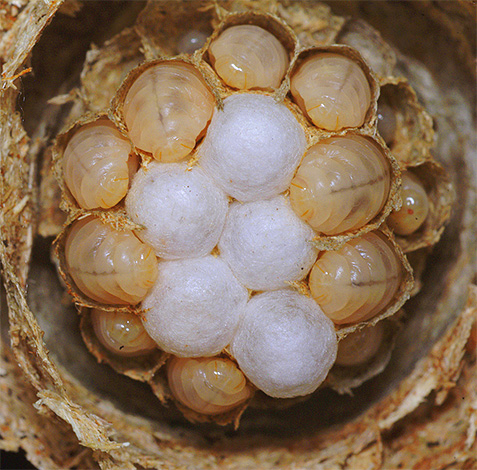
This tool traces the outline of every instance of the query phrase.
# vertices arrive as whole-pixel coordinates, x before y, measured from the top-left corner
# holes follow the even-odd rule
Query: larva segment
[[[336,324],[348,324],[367,320],[384,311],[390,304],[396,295],[403,281],[403,267],[398,253],[392,244],[382,235],[377,232],[371,232],[345,243],[338,251],[323,252],[318,258],[310,273],[309,284],[311,295],[320,306],[325,314]]]
[[[126,82],[127,89],[122,107],[123,118],[129,135],[135,147],[144,152],[149,153],[157,160],[163,162],[176,162],[189,155],[202,135],[211,118],[215,105],[215,99],[202,76],[193,66],[185,62],[177,61],[160,61],[147,64],[141,69],[136,70],[132,78]]]
[[[184,406],[198,413],[206,415],[214,415],[226,413],[238,407],[250,398],[253,393],[253,389],[235,363],[228,359],[219,357],[203,358],[180,358],[174,357],[167,363],[167,370],[168,384],[175,399]]]
[[[91,317],[94,330],[99,342],[110,351],[117,355],[127,357],[138,356],[147,354],[157,348],[157,344],[149,336],[146,332],[139,317],[132,313],[105,311],[94,308],[91,312]]]
[[[389,195],[391,183],[391,169],[383,151],[373,139],[363,136],[350,134],[343,136],[333,137],[319,142],[309,149],[299,167],[290,187],[290,201],[295,212],[315,230],[326,235],[333,235],[361,228],[376,216],[384,207]]]
[[[74,222],[66,238],[65,247],[65,262],[70,275],[79,290],[86,296],[95,301],[106,304],[121,305],[136,304],[144,298],[156,279],[157,273],[157,260],[152,249],[147,245],[138,240],[136,236],[129,230],[118,231],[103,223],[96,217],[90,216]]]
[[[337,131],[346,128],[363,126],[372,102],[372,91],[371,86],[361,64],[354,59],[338,52],[317,51],[306,56],[302,61],[298,60],[298,65],[292,72],[290,84],[290,90],[294,100],[303,112],[317,127],[330,131]]]
[[[429,200],[425,189],[421,181],[410,171],[407,171],[402,174],[402,184],[401,191],[402,207],[399,211],[391,213],[387,220],[387,224],[396,234],[404,236],[409,235],[417,231],[425,221],[429,211]]]
[[[208,51],[210,60],[217,73],[227,85],[233,88],[242,89],[269,89],[278,88],[284,76],[289,64],[288,54],[281,42],[271,33],[257,25],[244,24],[233,26],[224,30],[210,45]]]
[[[131,159],[136,159],[131,154],[131,143],[121,135],[112,122],[105,118],[101,118],[95,121],[84,125],[75,130],[64,149],[62,162],[64,180],[68,188],[80,207],[87,209],[102,208],[106,209],[115,206],[126,194],[128,189]]]

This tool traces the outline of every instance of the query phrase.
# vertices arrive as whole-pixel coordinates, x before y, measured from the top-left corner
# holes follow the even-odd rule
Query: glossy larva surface
[[[226,84],[236,89],[264,89],[277,88],[280,84],[288,67],[289,62],[288,55],[284,47],[276,37],[265,29],[255,25],[238,25],[226,28],[209,46],[209,58],[215,70]]]
[[[429,199],[423,184],[415,175],[408,171],[404,171],[402,175],[401,197],[402,201],[402,207],[399,211],[391,213],[387,221],[388,226],[397,234],[405,236],[416,232],[422,225],[425,221],[429,212]]]
[[[142,304],[144,311],[144,326],[149,334],[163,350],[181,357],[189,357],[212,356],[218,354],[230,341],[238,323],[240,312],[248,298],[248,291],[239,283],[225,263],[211,255],[201,258],[173,261],[164,261],[159,263],[157,280]]]
[[[324,380],[336,358],[337,340],[333,324],[323,313],[316,303],[310,298],[291,290],[285,289],[258,294],[250,299],[241,315],[240,323],[230,345],[231,351],[238,363],[240,368],[252,383],[271,397],[284,398],[306,395],[313,392]]]
[[[182,358],[174,357],[168,362],[167,369],[168,384],[174,397],[183,405],[201,414],[213,415],[227,412],[235,408],[251,397],[253,392],[244,375],[232,361],[228,359],[215,357],[209,358]]]
[[[107,119],[101,119],[92,123],[85,125],[76,131],[66,146],[63,157],[63,174],[66,185],[80,206],[85,209],[102,208],[110,208],[119,202],[126,194],[128,189],[130,169],[128,163],[132,149],[130,142],[122,136],[113,124]]]
[[[338,251],[330,251],[321,253],[311,271],[309,282],[311,295],[320,306],[325,314],[337,324],[353,323],[369,319],[387,307],[397,292],[402,280],[402,266],[397,253],[392,245],[379,232],[371,232],[348,242]]]
[[[157,273],[157,260],[151,247],[143,243],[129,230],[119,231],[101,222],[98,218],[88,217],[75,222],[72,226],[65,243],[65,257],[68,270],[78,289],[86,296],[96,301],[107,304],[136,304],[142,300],[154,283]]]
[[[223,228],[228,207],[228,200],[224,192],[197,166],[192,169],[181,163],[164,164],[153,162],[147,167],[140,170],[134,178],[125,202],[126,210],[131,219],[145,229],[136,232],[139,238],[153,247],[157,256],[166,259],[176,259],[203,256],[211,252],[218,241]]]
[[[94,330],[97,337],[101,344],[110,351],[120,356],[131,357],[147,354],[157,348],[156,343],[147,334],[139,317],[136,315],[129,313],[105,311],[97,309],[92,309],[91,314],[91,318]]]
[[[123,107],[124,120],[130,137],[134,145],[140,150],[151,153],[156,160],[164,162],[173,162],[178,161],[190,154],[211,118],[215,104],[215,99],[199,72],[192,66],[183,62],[172,61],[159,63],[146,69],[132,84],[127,93]]]
[[[224,99],[224,110],[215,112],[203,143],[198,152],[201,166],[227,194],[242,202],[254,201],[274,197],[287,189],[295,171],[305,151],[306,141],[304,130],[288,108],[284,104],[279,104],[270,96],[251,94],[237,94]]]
[[[374,325],[351,333],[339,342],[337,356],[335,364],[348,367],[357,366],[366,363],[374,357],[380,348],[384,337],[384,326],[382,321]]]
[[[301,280],[307,275],[317,256],[317,251],[310,241],[315,235],[312,229],[298,218],[284,197],[282,196],[270,200],[247,203],[233,203],[229,211],[226,224],[218,245],[221,256],[227,263],[242,284],[253,290],[270,290],[288,287],[286,283]]]
[[[361,67],[354,61],[344,56],[334,53],[318,53],[306,59],[293,74],[291,79],[290,88],[294,99],[303,111],[317,127],[331,131],[336,131],[349,127],[358,127],[363,124],[370,105],[371,96],[370,85]]]
[[[315,230],[328,235],[337,234],[362,227],[380,212],[384,206],[388,197],[391,183],[390,166],[382,150],[374,140],[358,135],[348,134],[348,135],[330,138],[319,142],[309,149],[298,169],[290,187],[290,201],[295,212]]]

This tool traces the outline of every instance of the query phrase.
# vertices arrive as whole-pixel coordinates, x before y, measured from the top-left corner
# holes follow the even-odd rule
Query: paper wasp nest
[[[307,396],[324,385],[343,391],[355,387],[382,370],[389,357],[400,311],[413,292],[413,270],[405,254],[436,243],[450,212],[451,192],[444,170],[431,156],[432,122],[405,78],[395,78],[391,59],[379,49],[370,61],[366,47],[374,30],[363,28],[358,35],[336,31],[331,39],[314,44],[275,15],[257,12],[221,13],[208,31],[178,38],[175,47],[154,35],[153,21],[140,15],[136,30],[146,56],[138,48],[128,64],[112,71],[112,83],[101,95],[89,83],[100,73],[86,68],[83,77],[88,100],[74,110],[84,112],[55,140],[54,157],[68,222],[55,243],[62,275],[82,315],[82,333],[92,354],[130,377],[150,383],[160,400],[172,399],[190,421],[237,422],[247,405],[260,402],[260,391],[279,400]],[[132,30],[116,38],[118,49],[126,36],[137,38]],[[100,53],[108,56],[108,46]]]

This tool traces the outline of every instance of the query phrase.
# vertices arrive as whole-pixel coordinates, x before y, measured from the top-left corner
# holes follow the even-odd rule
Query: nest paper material
[[[128,416],[81,385],[60,365],[54,362],[43,340],[43,333],[27,300],[28,277],[32,248],[39,224],[37,207],[44,208],[47,204],[40,200],[37,182],[39,143],[28,137],[23,127],[21,114],[16,109],[21,78],[30,73],[30,55],[42,32],[61,6],[61,1],[5,2],[0,13],[0,61],[2,68],[0,95],[1,174],[1,202],[0,221],[2,241],[0,255],[6,302],[2,302],[2,359],[0,365],[1,400],[0,447],[7,450],[25,449],[29,460],[39,468],[123,468],[132,469],[139,465],[146,468],[178,468],[189,465],[195,468],[249,468],[251,463],[259,468],[361,468],[418,467],[425,462],[439,469],[451,464],[469,469],[476,465],[477,387],[475,368],[475,347],[476,291],[471,288],[466,305],[426,356],[417,362],[412,373],[402,381],[399,387],[357,419],[336,431],[325,431],[305,440],[291,440],[282,447],[270,446],[265,437],[262,445],[244,453],[237,453],[220,443],[207,450],[196,436],[172,437],[164,422],[158,425],[142,418]],[[344,21],[318,2],[307,10],[291,2],[229,2],[229,8],[262,8],[282,16],[295,30],[302,43],[334,40]],[[455,18],[454,12],[438,6],[428,12],[434,18]],[[473,235],[462,230],[462,249],[472,247]],[[472,15],[466,2],[454,2],[460,6],[459,15]],[[462,286],[460,294],[462,307],[468,290]],[[5,323],[7,305],[9,329],[7,339]],[[145,50],[152,54],[156,45],[150,44]],[[397,422],[400,430],[399,435],[392,435]],[[472,209],[463,208],[469,219]],[[464,45],[460,53],[466,54]]]

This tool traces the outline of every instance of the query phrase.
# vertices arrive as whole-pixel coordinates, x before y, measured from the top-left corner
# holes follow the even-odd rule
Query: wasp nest
[[[112,44],[130,58],[119,66],[95,72],[87,67],[83,74],[87,99],[73,110],[84,114],[57,137],[54,156],[68,222],[56,241],[61,274],[82,314],[82,333],[90,351],[122,373],[149,383],[161,400],[172,399],[190,420],[236,421],[250,402],[259,402],[262,393],[278,399],[308,396],[324,384],[344,392],[381,371],[389,357],[400,311],[413,289],[413,271],[404,253],[436,244],[450,211],[450,191],[444,170],[431,158],[432,123],[405,79],[393,77],[393,62],[385,43],[370,61],[364,45],[370,42],[372,30],[348,31],[315,45],[276,16],[257,12],[221,13],[209,33],[192,32],[177,39],[174,48],[154,34],[154,23],[145,15],[140,17],[136,29],[121,34],[102,51],[106,58]],[[104,91],[89,87],[90,80],[108,72]]]

